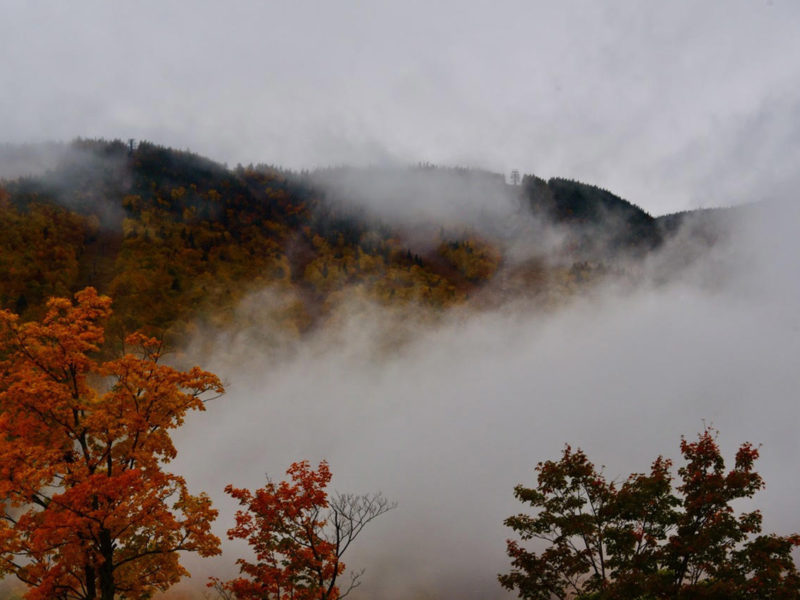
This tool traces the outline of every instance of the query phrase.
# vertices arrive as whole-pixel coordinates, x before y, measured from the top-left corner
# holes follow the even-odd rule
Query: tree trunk
[[[113,560],[113,545],[109,530],[102,530],[99,535],[100,547],[103,562],[99,567],[100,600],[114,600],[115,590]]]
[[[85,600],[96,600],[96,583],[95,576],[96,578],[95,570],[92,566],[88,565],[84,567],[84,573],[86,588],[86,593]]]

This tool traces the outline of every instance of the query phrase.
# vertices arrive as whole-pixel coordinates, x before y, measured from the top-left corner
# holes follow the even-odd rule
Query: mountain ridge
[[[269,308],[276,322],[299,335],[323,322],[343,297],[354,294],[384,305],[407,305],[436,311],[482,298],[497,274],[517,294],[540,299],[567,296],[632,260],[639,260],[663,245],[688,217],[653,217],[637,206],[602,188],[560,178],[545,180],[527,174],[519,187],[507,184],[503,176],[485,171],[427,165],[404,168],[345,168],[296,172],[265,165],[228,167],[199,155],[144,142],[135,145],[114,141],[79,139],[43,174],[0,181],[0,224],[10,233],[2,243],[0,298],[2,305],[31,316],[39,313],[47,296],[68,295],[89,284],[115,298],[116,330],[174,331],[180,338],[201,318],[223,323],[232,318],[235,305],[250,291],[267,286],[276,289],[281,300]],[[531,225],[512,236],[497,235],[509,220]],[[530,247],[525,260],[512,260],[509,247],[522,241]],[[558,233],[556,246],[541,242],[551,230]],[[716,219],[708,217],[707,230]]]

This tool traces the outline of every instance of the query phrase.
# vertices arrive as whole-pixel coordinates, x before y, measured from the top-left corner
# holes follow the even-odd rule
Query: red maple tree
[[[229,539],[246,539],[255,553],[255,563],[242,558],[237,560],[242,576],[226,583],[214,578],[210,583],[221,595],[246,600],[336,600],[344,597],[359,584],[360,573],[354,573],[345,589],[340,589],[338,582],[346,569],[341,557],[365,526],[372,520],[395,506],[380,494],[364,495],[338,494],[329,499],[326,488],[332,477],[327,462],[322,461],[314,471],[307,461],[293,463],[287,471],[290,481],[270,482],[256,492],[227,486],[225,490],[245,508],[236,512],[236,526],[228,531]]]

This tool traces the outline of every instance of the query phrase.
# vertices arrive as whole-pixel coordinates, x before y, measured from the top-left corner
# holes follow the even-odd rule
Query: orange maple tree
[[[51,298],[42,321],[22,323],[12,311],[0,311],[0,575],[12,574],[28,585],[28,600],[112,600],[116,597],[143,599],[174,584],[187,573],[178,560],[180,550],[207,556],[219,553],[220,540],[210,532],[210,525],[217,513],[206,494],[190,495],[184,479],[162,469],[177,454],[169,431],[181,425],[188,410],[204,410],[202,393],[224,391],[217,377],[196,367],[184,372],[159,363],[163,351],[160,341],[136,333],[126,338],[127,353],[115,360],[101,361],[96,357],[104,339],[104,324],[111,312],[111,300],[90,287],[76,294],[74,303],[66,298]]]
[[[326,488],[332,477],[327,462],[322,461],[314,471],[307,461],[294,462],[287,471],[291,481],[269,482],[264,487],[253,492],[228,485],[225,490],[245,508],[236,512],[236,525],[227,532],[230,539],[246,539],[256,554],[256,563],[241,558],[236,561],[243,576],[225,583],[213,578],[209,585],[215,587],[222,597],[244,600],[336,600],[344,597],[359,584],[360,573],[353,573],[347,586],[341,590],[337,582],[346,569],[341,557],[368,522],[395,507],[379,493],[366,495],[338,494],[329,499]]]

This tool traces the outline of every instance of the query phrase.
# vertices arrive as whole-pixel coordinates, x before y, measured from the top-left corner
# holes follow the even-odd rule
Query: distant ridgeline
[[[152,332],[180,335],[202,320],[221,326],[233,318],[237,303],[249,292],[269,287],[276,292],[268,310],[276,325],[299,335],[325,319],[344,298],[359,297],[386,305],[410,305],[435,311],[476,298],[499,300],[487,284],[500,277],[508,289],[538,297],[569,293],[604,271],[622,255],[636,257],[658,247],[677,224],[672,218],[669,229],[639,208],[599,188],[565,180],[524,176],[521,186],[508,186],[501,174],[421,165],[407,169],[373,170],[375,176],[409,180],[408,194],[420,193],[414,174],[430,172],[515,196],[523,209],[569,232],[558,262],[534,255],[526,262],[504,260],[506,240],[478,234],[476,229],[448,223],[434,223],[427,241],[392,220],[360,211],[347,204],[347,190],[325,186],[335,170],[298,173],[263,165],[229,168],[197,155],[143,142],[134,147],[121,141],[80,140],[49,150],[53,166],[41,174],[0,181],[0,304],[30,318],[40,314],[47,297],[68,295],[90,284],[114,298],[115,317],[110,332],[143,328]],[[0,162],[12,154],[20,164],[20,153],[0,146]],[[35,152],[28,146],[22,154],[34,160]],[[25,166],[14,163],[17,173]]]
[[[575,242],[584,251],[590,254],[602,251],[627,251],[640,254],[658,247],[663,241],[663,232],[657,220],[638,207],[601,188],[565,179],[553,178],[546,182],[536,176],[524,176],[522,183],[525,195],[529,201],[531,210],[557,223],[571,226],[575,235]]]

